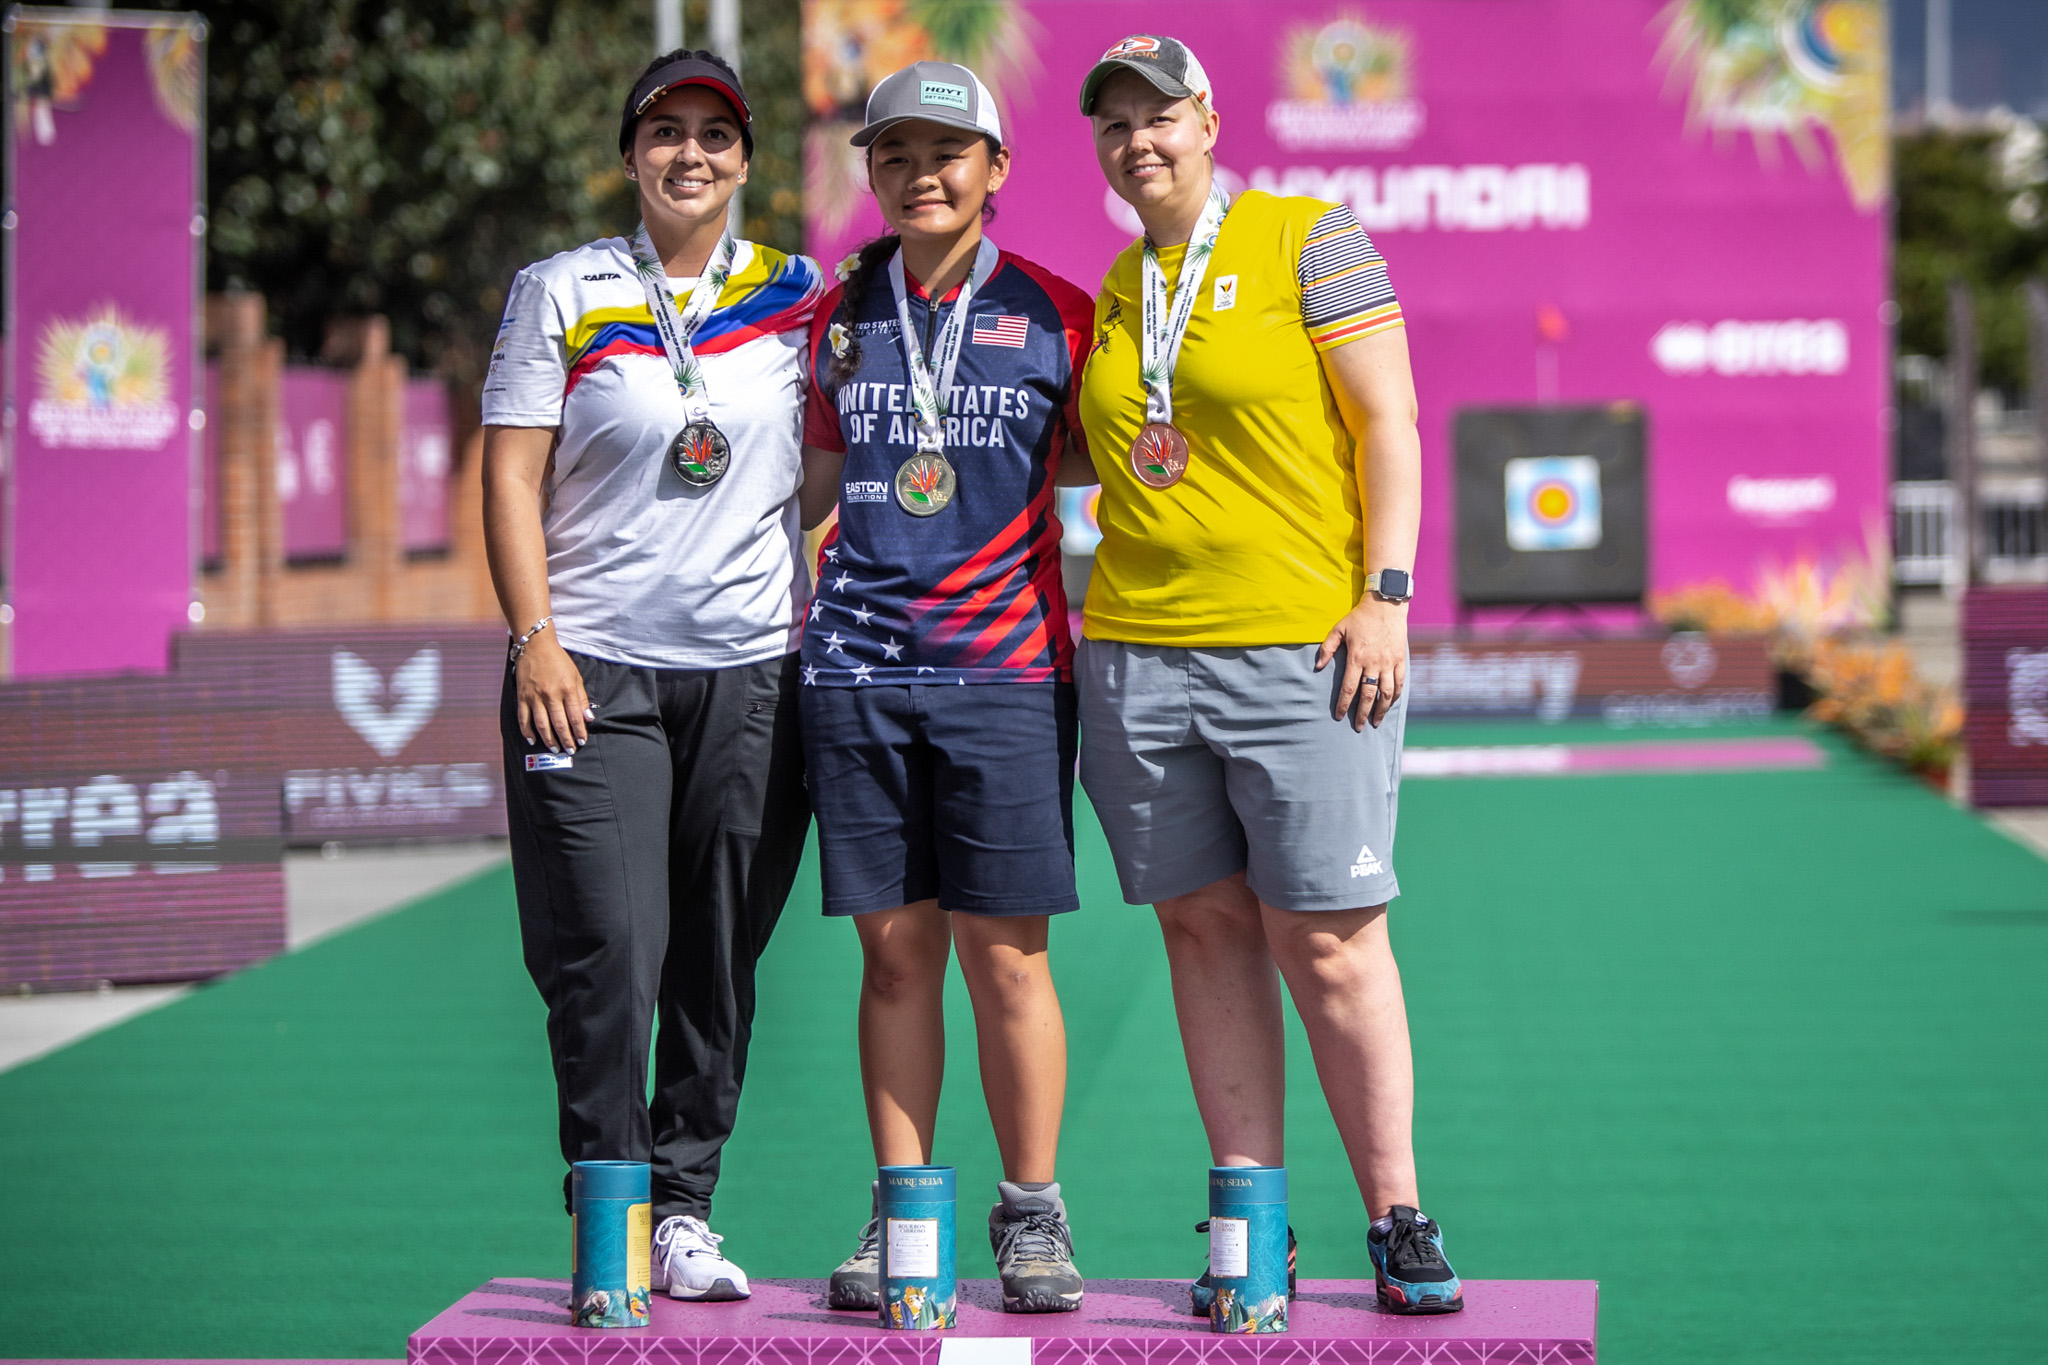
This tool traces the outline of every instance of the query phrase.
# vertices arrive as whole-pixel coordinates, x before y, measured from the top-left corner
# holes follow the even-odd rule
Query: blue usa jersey
[[[973,297],[945,420],[945,455],[956,471],[955,499],[934,516],[913,516],[896,501],[896,470],[916,453],[916,432],[893,294],[879,269],[869,281],[855,318],[838,317],[843,289],[828,294],[813,317],[804,444],[845,453],[837,527],[821,547],[818,584],[803,634],[803,677],[809,686],[1070,681],[1072,646],[1060,561],[1061,527],[1054,510],[1054,481],[1064,441],[1080,439],[1074,406],[1092,329],[1093,303],[1083,292],[1032,263],[1002,251],[996,268]],[[956,295],[932,303],[911,278],[909,312],[927,357]],[[842,383],[833,383],[835,321],[860,342],[859,368]]]

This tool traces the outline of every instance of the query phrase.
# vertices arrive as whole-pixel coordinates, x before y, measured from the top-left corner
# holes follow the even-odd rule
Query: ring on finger
[[[1376,677],[1366,677],[1361,680],[1366,684],[1371,685],[1378,688],[1380,680]]]

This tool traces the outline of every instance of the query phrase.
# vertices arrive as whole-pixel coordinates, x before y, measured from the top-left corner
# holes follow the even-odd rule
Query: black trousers
[[[810,819],[798,725],[798,656],[704,671],[639,668],[572,654],[597,715],[567,767],[519,735],[512,671],[508,669],[501,707],[511,848],[525,963],[547,1007],[547,1028],[558,1090],[561,1149],[565,1160],[638,1160],[652,1163],[652,1216],[708,1215],[723,1145],[734,1129],[755,1008],[755,971],[793,883]],[[652,1025],[658,1016],[651,1101],[647,1073]]]

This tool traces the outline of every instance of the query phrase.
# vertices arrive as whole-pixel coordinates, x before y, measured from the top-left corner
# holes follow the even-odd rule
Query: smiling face
[[[886,128],[869,147],[869,177],[879,208],[890,229],[906,238],[953,239],[979,224],[982,206],[1006,179],[1009,160],[1007,148],[992,153],[987,139],[979,134],[925,120],[909,120]]]
[[[693,228],[713,220],[722,222],[737,186],[747,179],[740,121],[732,106],[716,92],[702,86],[685,86],[666,93],[638,120],[626,169],[638,183],[642,215],[651,223],[660,220],[677,227]]]
[[[1207,194],[1212,169],[1209,155],[1216,141],[1219,117],[1190,98],[1173,99],[1133,72],[1117,72],[1100,89],[1091,118],[1096,154],[1106,181],[1120,197],[1142,212],[1195,202]]]

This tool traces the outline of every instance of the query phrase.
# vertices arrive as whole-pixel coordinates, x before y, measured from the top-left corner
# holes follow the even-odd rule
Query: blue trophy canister
[[[572,1164],[573,1253],[571,1303],[573,1326],[607,1328],[645,1327],[649,1322],[651,1229],[650,1168],[647,1163],[623,1161],[581,1161]]]
[[[878,1201],[881,1295],[879,1318],[882,1328],[897,1330],[948,1329],[956,1325],[957,1301],[955,1274],[955,1169],[947,1166],[884,1166],[879,1169]]]
[[[1211,1167],[1209,1179],[1210,1278],[1215,1292],[1210,1312],[1211,1329],[1216,1333],[1257,1334],[1286,1332],[1288,1320],[1287,1183],[1285,1167]]]

